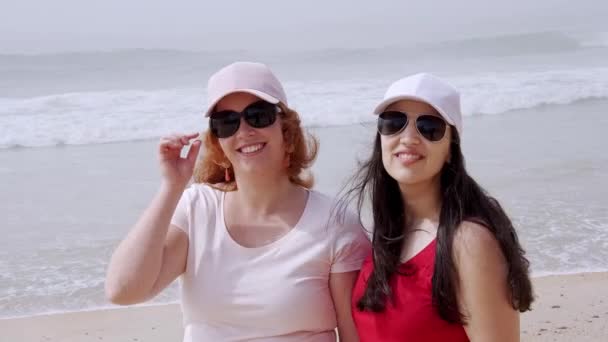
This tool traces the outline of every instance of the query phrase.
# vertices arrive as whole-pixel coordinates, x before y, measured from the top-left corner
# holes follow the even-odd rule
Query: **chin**
[[[408,177],[401,177],[399,178],[395,178],[395,179],[399,185],[408,186],[416,185],[417,184],[423,182],[419,179]]]
[[[410,170],[402,170],[402,169],[395,172],[390,172],[389,175],[394,179],[401,185],[414,185],[425,181],[425,177],[424,177],[418,173],[411,172]]]
[[[242,173],[249,174],[265,174],[274,173],[273,171],[279,167],[270,163],[266,160],[261,160],[259,161],[249,161],[241,164],[239,169]]]

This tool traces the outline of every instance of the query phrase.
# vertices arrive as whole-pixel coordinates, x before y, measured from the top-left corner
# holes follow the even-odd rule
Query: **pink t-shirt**
[[[335,311],[329,288],[329,274],[359,270],[365,257],[370,251],[370,243],[356,216],[350,214],[342,223],[329,217],[333,203],[331,199],[315,191],[310,191],[304,212],[295,227],[283,237],[270,244],[255,248],[244,247],[235,242],[228,233],[223,214],[224,193],[203,184],[194,184],[185,191],[178,205],[171,223],[189,235],[189,247],[186,271],[181,278],[181,300],[184,319],[184,342],[213,341],[279,341],[283,342],[304,341],[334,342],[336,338],[334,330],[337,325]]]

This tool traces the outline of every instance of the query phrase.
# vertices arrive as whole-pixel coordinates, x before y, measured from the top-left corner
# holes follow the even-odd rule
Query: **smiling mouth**
[[[423,159],[423,156],[415,153],[411,153],[401,152],[402,153],[397,153],[396,156],[399,160],[409,164],[409,163],[413,163]]]
[[[266,143],[257,143],[259,144],[254,144],[245,146],[238,149],[237,150],[238,152],[242,154],[247,155],[253,154],[262,150],[266,145]]]

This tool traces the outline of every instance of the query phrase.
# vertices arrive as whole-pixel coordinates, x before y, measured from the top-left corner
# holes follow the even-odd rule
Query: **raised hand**
[[[186,135],[177,134],[163,137],[160,140],[158,153],[162,178],[167,184],[173,186],[185,187],[192,176],[195,164],[201,145],[201,141],[197,139],[192,144],[185,159],[181,157],[181,152],[183,148],[189,144],[191,140],[197,137],[198,133]]]

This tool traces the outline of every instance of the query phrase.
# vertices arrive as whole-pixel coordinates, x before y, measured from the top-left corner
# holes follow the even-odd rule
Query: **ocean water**
[[[389,83],[400,76],[419,71],[430,71],[444,77],[462,91],[464,115],[493,115],[550,104],[562,105],[584,100],[608,98],[608,43],[605,32],[581,34],[542,33],[430,44],[423,46],[388,47],[384,49],[328,50],[277,54],[230,52],[224,53],[134,50],[111,52],[26,56],[0,55],[0,148],[30,147],[118,142],[155,138],[167,132],[207,128],[200,115],[205,105],[205,81],[212,71],[233,60],[244,59],[262,60],[272,66],[284,82],[292,106],[303,113],[303,120],[306,125],[319,127],[359,123],[372,120],[368,113]]]
[[[0,318],[55,312],[93,309],[108,306],[103,297],[104,272],[112,249],[132,224],[156,188],[158,180],[154,154],[154,140],[163,134],[206,129],[200,113],[205,106],[205,81],[212,71],[233,60],[259,60],[270,64],[284,82],[291,106],[301,113],[304,124],[321,137],[322,150],[315,168],[319,189],[334,194],[364,151],[369,125],[375,118],[369,113],[390,82],[406,74],[422,71],[433,72],[447,79],[462,91],[465,116],[465,149],[471,170],[505,205],[517,225],[536,275],[608,270],[608,212],[605,205],[608,185],[605,131],[608,127],[608,36],[605,32],[539,33],[376,49],[339,49],[316,51],[284,52],[131,50],[45,55],[0,55],[0,234]],[[176,289],[173,285],[152,303],[176,301]]]

